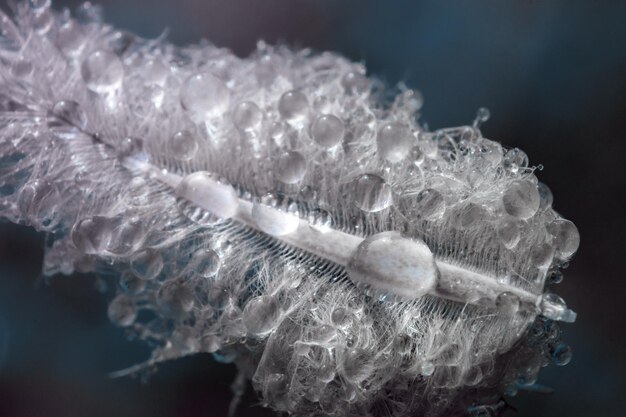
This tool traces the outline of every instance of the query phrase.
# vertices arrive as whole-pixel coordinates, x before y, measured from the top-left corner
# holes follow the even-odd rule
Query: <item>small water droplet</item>
[[[78,221],[74,226],[71,233],[71,237],[74,244],[80,251],[89,254],[101,254],[106,250],[112,235],[114,229],[119,223],[119,219],[115,218],[110,218],[102,216],[92,216]]]
[[[303,155],[298,152],[292,151],[287,151],[279,156],[277,167],[277,178],[282,182],[286,184],[295,184],[302,180],[306,172],[307,166],[307,162]]]
[[[261,125],[263,118],[263,112],[254,102],[246,101],[238,104],[235,108],[233,114],[233,122],[237,128],[243,131],[251,131],[257,129]]]
[[[163,259],[159,251],[151,249],[147,249],[135,254],[131,259],[131,269],[137,276],[144,280],[151,280],[157,277],[161,272],[164,266]]]
[[[550,358],[555,365],[560,366],[565,366],[571,361],[572,357],[572,351],[570,346],[564,342],[560,342],[550,348]]]
[[[379,129],[377,137],[377,149],[380,157],[392,163],[395,163],[405,159],[410,152],[414,144],[415,139],[407,125],[400,123],[392,122],[384,125]]]
[[[135,275],[130,271],[125,271],[120,278],[119,284],[121,289],[126,293],[132,295],[138,294],[144,291],[146,287],[146,282]]]
[[[70,20],[61,26],[58,30],[56,36],[56,45],[66,56],[76,56],[81,53],[85,45],[85,40],[80,26],[79,26]]]
[[[490,116],[490,112],[487,108],[483,107],[482,107],[477,110],[477,112],[476,117],[473,123],[474,127],[480,127],[481,124],[489,120]]]
[[[365,76],[357,72],[351,71],[343,75],[341,82],[342,86],[347,94],[360,94],[365,92],[368,88],[368,82]]]
[[[278,110],[283,118],[289,121],[296,121],[302,119],[307,115],[309,108],[308,100],[305,94],[297,90],[292,90],[283,94],[280,99],[278,105]]]
[[[371,354],[367,351],[359,348],[355,348],[345,352],[341,365],[341,370],[345,378],[354,383],[358,384],[370,377],[374,370]]]
[[[537,186],[540,198],[540,210],[545,210],[551,208],[553,203],[553,195],[550,189],[545,183],[539,182]]]
[[[124,75],[124,68],[122,63],[118,57],[114,53],[104,50],[98,50],[88,55],[83,62],[81,68],[81,75],[87,86],[91,90],[97,93],[108,93],[120,87],[122,83]]]
[[[141,71],[141,74],[146,84],[154,84],[162,86],[165,84],[170,73],[170,69],[165,65],[161,59],[155,58],[154,59],[150,59],[146,62]]]
[[[516,181],[504,192],[502,200],[505,211],[512,216],[523,220],[531,218],[538,211],[540,203],[540,198],[537,185],[527,181]]]
[[[506,171],[512,174],[518,173],[520,169],[526,168],[528,165],[528,158],[526,154],[521,150],[517,148],[513,148],[506,152],[503,159],[503,166]]]
[[[211,173],[203,171],[199,171],[188,175],[180,182],[175,191],[177,196],[177,204],[181,213],[194,222],[203,225],[208,225],[215,224],[223,220],[231,218],[236,213],[238,206],[237,194],[233,187],[223,178]]]
[[[184,83],[180,92],[180,99],[182,107],[193,115],[200,119],[211,118],[219,116],[229,108],[231,92],[224,82],[209,72],[204,72],[190,76]]]
[[[518,296],[512,293],[508,292],[503,292],[497,296],[496,301],[496,307],[500,313],[509,316],[514,316],[518,312],[520,305],[520,300]]]
[[[188,161],[194,158],[197,152],[199,146],[196,138],[189,130],[182,130],[175,134],[168,143],[169,153],[175,159],[182,161]]]
[[[511,219],[503,219],[497,226],[496,232],[501,243],[508,249],[513,249],[519,243],[521,236],[520,227],[519,222]]]
[[[243,311],[243,322],[248,332],[255,335],[263,335],[268,333],[277,326],[281,315],[280,307],[275,297],[268,295],[256,297],[247,302]]]
[[[326,148],[330,148],[340,143],[343,139],[345,132],[345,127],[343,121],[333,115],[321,115],[316,118],[311,127],[311,136],[317,144]]]
[[[446,209],[446,204],[443,195],[438,191],[429,187],[419,192],[416,197],[414,207],[414,211],[419,218],[426,220],[434,220],[440,218],[444,213]]]
[[[142,243],[145,237],[145,229],[142,222],[138,220],[131,220],[129,221],[124,221],[112,231],[111,236],[107,245],[107,250],[112,253],[122,255],[132,253],[138,250]]]
[[[186,285],[177,278],[173,278],[164,282],[157,293],[156,299],[158,306],[162,309],[161,312],[167,316],[174,317],[180,317],[184,316],[192,310],[195,302],[193,293]]]
[[[352,185],[353,189],[352,199],[358,208],[365,212],[378,212],[390,207],[393,203],[393,197],[391,188],[382,177],[374,174],[364,174],[353,181]]]
[[[108,316],[111,321],[118,326],[125,327],[132,325],[136,318],[136,311],[132,299],[126,295],[120,294],[112,300],[108,307]]]
[[[220,264],[220,257],[217,252],[211,249],[206,250],[201,250],[195,253],[194,253],[192,261],[190,265],[194,272],[205,278],[209,278],[215,276],[219,270]]]
[[[535,245],[532,247],[530,255],[531,260],[534,265],[539,268],[547,268],[551,264],[554,254],[554,247],[550,244],[544,242]]]
[[[580,242],[580,236],[577,228],[571,221],[563,219],[557,219],[547,225],[548,232],[553,236],[553,240],[556,250],[556,254],[559,259],[569,259],[578,249]]]
[[[345,327],[349,325],[351,321],[352,317],[351,312],[347,308],[341,307],[337,307],[332,311],[331,316],[331,320],[334,325],[338,327]]]
[[[458,209],[456,213],[456,220],[455,218],[456,227],[462,230],[465,230],[475,228],[481,225],[487,218],[488,214],[485,209],[481,206],[472,202],[468,202],[470,203],[465,204]]]

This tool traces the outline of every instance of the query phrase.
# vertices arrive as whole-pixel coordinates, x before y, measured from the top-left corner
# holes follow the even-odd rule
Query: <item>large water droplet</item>
[[[192,260],[191,266],[194,272],[205,278],[210,278],[217,274],[220,266],[220,257],[217,252],[211,249],[206,250],[201,250],[195,253]]]
[[[191,290],[182,282],[178,279],[174,278],[164,282],[159,290],[158,290],[156,299],[158,306],[162,308],[162,313],[171,317],[182,317],[191,311],[194,306],[194,296]]]
[[[165,65],[161,59],[155,58],[156,59],[151,59],[146,62],[141,71],[141,74],[146,84],[154,84],[162,86],[165,84],[170,73],[170,69]]]
[[[119,218],[110,218],[102,216],[93,216],[78,221],[74,226],[71,233],[71,237],[74,244],[80,251],[89,254],[101,254],[106,250],[114,230],[119,224]]]
[[[571,221],[563,219],[557,219],[547,225],[547,229],[554,239],[554,244],[556,248],[556,255],[561,259],[569,259],[578,249],[580,242],[580,236],[577,228]]]
[[[520,300],[518,296],[512,293],[508,292],[503,292],[497,296],[496,301],[496,307],[500,313],[509,316],[513,316],[518,312],[520,305]]]
[[[504,219],[497,226],[496,231],[499,239],[502,244],[508,249],[513,249],[518,243],[520,241],[521,235],[519,222],[511,219]]]
[[[275,297],[268,295],[256,297],[247,302],[243,311],[243,322],[248,332],[257,335],[263,335],[269,333],[276,325],[277,327],[281,314],[280,307],[278,302]]]
[[[112,52],[104,50],[98,50],[88,55],[83,62],[81,68],[81,75],[87,86],[91,90],[97,93],[106,93],[114,90],[120,87],[124,76],[124,68],[122,63],[118,57]]]
[[[462,230],[470,229],[479,227],[487,218],[488,214],[486,210],[481,206],[472,202],[470,202],[463,205],[457,210],[455,219],[456,227]]]
[[[353,181],[353,193],[352,197],[355,205],[360,209],[366,212],[377,212],[385,209],[393,204],[393,199],[391,187],[385,181],[382,177],[374,174],[364,174]]]
[[[206,225],[214,224],[222,220],[231,218],[236,213],[238,206],[237,194],[233,187],[223,178],[211,173],[203,171],[199,171],[186,176],[179,184],[176,188],[177,203],[181,213],[194,222],[199,224]]]
[[[343,139],[345,132],[345,127],[343,121],[332,115],[321,115],[316,118],[311,127],[311,136],[317,144],[326,148],[330,148],[340,143]]]
[[[277,178],[282,182],[288,184],[295,184],[302,180],[302,179],[306,173],[307,166],[307,162],[303,155],[298,152],[292,151],[286,151],[279,157],[277,167]]]
[[[279,100],[278,107],[279,112],[283,118],[289,121],[295,121],[301,119],[307,115],[309,107],[308,101],[306,95],[300,91],[296,90],[292,90],[283,94]]]
[[[263,113],[260,109],[254,102],[247,101],[238,104],[235,108],[233,114],[233,121],[236,127],[244,131],[254,130],[259,127],[263,119]]]
[[[377,137],[377,147],[378,153],[381,158],[393,163],[403,160],[409,153],[414,145],[415,139],[407,125],[393,122],[385,124],[379,129]]]
[[[157,277],[161,272],[164,266],[163,259],[159,251],[151,249],[146,249],[134,255],[131,259],[131,269],[137,276],[145,280],[151,280]]]
[[[230,102],[230,91],[224,82],[209,72],[203,72],[192,76],[187,79],[181,89],[180,94],[181,106],[199,118],[210,118],[218,116],[222,114],[228,109]]]
[[[300,218],[294,210],[282,210],[277,207],[278,198],[273,194],[269,193],[253,204],[251,215],[257,226],[264,232],[274,236],[282,236],[294,232],[297,228],[299,224]]]
[[[168,143],[169,153],[174,158],[181,161],[187,161],[192,159],[196,155],[198,148],[198,143],[196,137],[192,133],[187,130],[182,130],[175,134]]]
[[[446,209],[446,204],[443,195],[437,190],[429,188],[430,189],[425,189],[419,192],[415,200],[415,206],[414,210],[418,217],[425,220],[432,220],[440,218],[444,213]]]
[[[146,232],[142,222],[138,220],[132,220],[128,221],[124,221],[112,231],[110,239],[107,245],[107,249],[109,252],[121,255],[135,252],[140,247],[144,240]]]
[[[537,185],[527,181],[515,181],[504,193],[502,199],[505,211],[512,216],[524,220],[533,217],[539,208],[540,202],[540,198]]]
[[[68,21],[59,28],[56,35],[56,45],[63,53],[69,56],[76,56],[81,52],[85,44],[85,39],[80,26],[76,25],[73,21]]]
[[[136,318],[136,311],[132,299],[126,295],[120,294],[112,300],[108,307],[108,317],[113,323],[119,326],[126,327],[132,325]]]
[[[553,203],[553,195],[550,189],[545,183],[539,182],[537,186],[540,198],[540,210],[545,210],[551,208]]]
[[[424,242],[406,238],[395,232],[384,232],[367,237],[362,241],[347,265],[347,271],[350,278],[354,283],[382,294],[389,294],[402,299],[412,299],[417,298],[429,292],[436,284],[438,272],[432,252]]]

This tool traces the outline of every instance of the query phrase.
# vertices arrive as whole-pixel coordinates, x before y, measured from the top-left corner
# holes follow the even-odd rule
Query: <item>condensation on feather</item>
[[[539,295],[545,291],[546,278],[559,274],[579,246],[576,227],[553,210],[550,190],[538,181],[525,153],[483,138],[478,125],[488,117],[481,110],[475,124],[429,132],[419,122],[420,94],[400,86],[393,102],[385,103],[382,84],[366,76],[364,67],[333,53],[316,53],[260,43],[253,55],[242,59],[207,42],[179,49],[162,40],[146,41],[101,23],[97,8],[85,3],[75,20],[44,7],[18,5],[13,19],[0,14],[0,216],[49,234],[43,273],[95,272],[119,277],[108,312],[110,319],[155,346],[149,364],[199,352],[214,352],[220,360],[235,362],[269,407],[303,416],[456,415],[535,382],[539,368],[548,363],[566,364],[571,356],[554,322],[516,311],[510,296],[500,297],[496,311],[425,296],[409,302],[397,302],[354,286],[343,268],[286,245],[270,236],[200,209],[184,193],[124,166],[120,158],[130,155],[183,177],[203,170],[252,203],[281,208],[321,229],[330,227],[364,237],[393,230],[426,243],[436,258],[487,275]]]

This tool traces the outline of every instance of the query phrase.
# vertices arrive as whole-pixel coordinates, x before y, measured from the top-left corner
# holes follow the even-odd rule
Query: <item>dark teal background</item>
[[[626,273],[626,69],[626,1],[530,0],[417,1],[329,0],[115,0],[103,2],[107,22],[147,37],[157,37],[165,27],[170,27],[170,40],[182,44],[204,37],[241,55],[249,54],[258,39],[339,52],[352,59],[366,62],[369,72],[392,85],[400,81],[420,90],[425,98],[423,117],[432,128],[471,123],[478,106],[489,107],[493,118],[482,128],[485,136],[526,150],[533,164],[546,166],[538,177],[554,191],[556,209],[578,225],[582,238],[579,252],[556,289],[579,314],[577,324],[564,326],[564,338],[574,347],[573,363],[563,368],[549,367],[540,373],[540,382],[556,389],[551,396],[523,393],[510,400],[520,417],[615,417],[626,415]],[[145,359],[148,350],[139,343],[126,341],[123,331],[107,323],[106,298],[95,291],[93,279],[87,276],[55,277],[49,284],[36,285],[41,267],[43,237],[18,226],[0,224],[0,417],[50,416],[225,416],[230,396],[228,387],[235,373],[231,367],[214,363],[209,356],[201,355],[162,365],[147,385],[132,379],[107,380],[106,374]],[[238,416],[274,415],[254,405],[254,395],[249,395]],[[55,8],[78,5],[78,1],[55,2]]]

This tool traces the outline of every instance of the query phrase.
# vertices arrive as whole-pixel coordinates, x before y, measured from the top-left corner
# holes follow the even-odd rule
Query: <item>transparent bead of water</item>
[[[157,293],[156,299],[157,305],[161,308],[161,312],[167,316],[174,317],[181,317],[187,314],[193,309],[195,302],[194,295],[187,285],[186,285],[177,278],[173,278],[163,282]]]
[[[251,215],[256,224],[260,230],[273,236],[282,236],[294,232],[298,227],[300,219],[297,213],[292,213],[275,208],[276,197],[273,193],[268,193],[259,200],[253,203]]]
[[[122,255],[135,252],[140,248],[145,238],[146,232],[142,222],[138,220],[132,220],[124,221],[112,231],[110,239],[107,245],[107,249],[109,252]]]
[[[181,213],[194,222],[203,225],[210,225],[232,217],[236,213],[238,206],[238,201],[237,194],[233,187],[223,178],[217,175],[203,171],[199,171],[188,175],[182,180],[176,188],[175,192],[177,196],[177,204]]]
[[[310,134],[314,141],[319,145],[325,148],[330,148],[342,142],[345,134],[345,126],[342,120],[333,115],[321,115],[316,118],[311,126]]]
[[[182,107],[193,115],[199,118],[211,118],[222,115],[228,108],[230,104],[231,92],[224,82],[209,72],[203,72],[190,76],[184,83],[180,92],[180,99]]]
[[[81,53],[85,45],[84,35],[82,34],[81,27],[74,23],[74,21],[69,21],[64,24],[58,29],[56,39],[56,45],[65,55],[72,56],[76,56]]]
[[[503,166],[506,171],[512,174],[516,174],[519,170],[528,167],[528,157],[525,152],[517,148],[513,148],[506,152],[503,159]]]
[[[496,307],[500,313],[509,316],[514,316],[518,311],[520,307],[520,300],[518,296],[512,293],[508,292],[503,292],[497,296],[495,304],[496,304]]]
[[[519,243],[521,236],[520,226],[518,222],[514,220],[508,219],[503,219],[497,226],[496,230],[498,238],[503,245],[508,249],[513,249]]]
[[[208,334],[203,337],[201,341],[201,347],[204,352],[213,353],[217,351],[221,348],[221,343],[220,338],[213,334]]]
[[[416,197],[414,209],[418,217],[425,220],[432,220],[440,218],[444,213],[446,209],[446,204],[443,195],[438,191],[431,188],[420,191]]]
[[[19,52],[22,47],[23,41],[22,36],[17,28],[11,19],[6,15],[3,12],[0,16],[0,40],[1,40],[3,49],[10,52]]]
[[[146,84],[154,84],[158,85],[163,86],[167,80],[167,78],[170,74],[170,69],[165,65],[161,59],[155,58],[147,61],[142,69],[141,74]]]
[[[332,311],[331,316],[331,320],[334,325],[338,327],[345,327],[349,325],[351,321],[352,315],[348,309],[344,307],[337,307]]]
[[[163,259],[159,251],[151,249],[146,249],[135,254],[131,259],[131,268],[134,274],[144,280],[152,280],[160,274],[164,265]]]
[[[580,242],[580,236],[577,228],[571,221],[563,219],[557,219],[547,225],[548,232],[553,236],[553,240],[556,250],[556,255],[561,259],[569,259],[578,249]]]
[[[248,332],[255,335],[263,335],[268,333],[277,326],[281,315],[280,306],[276,298],[270,295],[266,295],[262,296],[256,297],[247,302],[243,311],[243,322]]]
[[[560,270],[556,270],[551,273],[548,278],[550,284],[558,284],[562,282],[564,277],[562,272]]]
[[[360,383],[370,377],[374,370],[374,367],[372,363],[372,356],[367,350],[356,348],[345,352],[341,364],[341,370],[345,378],[354,383]]]
[[[485,209],[481,206],[475,203],[471,202],[464,205],[457,211],[456,216],[456,225],[459,229],[463,230],[475,228],[481,225],[481,224],[487,217],[487,213]]]
[[[544,242],[537,244],[532,247],[530,255],[532,263],[539,268],[547,268],[551,264],[554,254],[554,247],[550,244]]]
[[[178,160],[183,161],[188,161],[194,158],[199,148],[198,142],[195,135],[187,130],[182,130],[174,134],[174,135],[168,143],[169,155]]]
[[[54,18],[50,9],[48,8],[41,8],[35,12],[32,16],[31,22],[32,26],[39,35],[45,35],[49,31],[52,26],[54,22]]]
[[[298,90],[292,90],[283,94],[280,99],[278,105],[278,111],[283,118],[289,121],[293,121],[301,119],[307,115],[309,108],[309,104],[305,94]]]
[[[537,185],[529,181],[516,181],[510,185],[503,194],[502,200],[505,211],[512,216],[524,220],[531,218],[538,211],[540,203],[540,198]]]
[[[294,151],[287,151],[282,153],[278,159],[276,175],[277,175],[278,180],[286,184],[295,184],[301,181],[305,176],[307,168],[307,162],[305,157],[301,153]]]
[[[424,362],[421,367],[421,374],[425,376],[429,376],[433,374],[435,370],[435,367],[433,363],[428,361],[429,362]]]
[[[79,220],[74,226],[71,233],[72,240],[77,249],[87,254],[101,254],[106,250],[112,235],[114,228],[118,223],[113,219],[102,216],[94,216]]]
[[[179,326],[172,332],[171,341],[173,346],[180,354],[185,355],[191,354],[196,352],[200,350],[201,345],[197,335],[195,331],[192,327],[188,326]]]
[[[391,188],[382,177],[375,174],[363,174],[353,181],[352,185],[353,189],[352,199],[355,205],[364,212],[372,213],[381,211],[389,207],[393,204],[393,196]]]
[[[369,236],[361,242],[349,261],[346,268],[349,278],[358,286],[370,289],[377,293],[392,295],[400,299],[414,299],[422,296],[429,292],[435,286],[438,279],[438,270],[435,263],[433,254],[425,243],[419,240],[405,238],[396,232],[384,232]]]
[[[572,352],[571,347],[567,344],[563,342],[560,342],[550,348],[550,358],[555,365],[560,366],[565,366],[571,361],[572,357]]]
[[[249,101],[246,101],[238,104],[233,111],[233,122],[237,128],[243,131],[251,131],[257,129],[261,125],[263,118],[263,113],[259,107],[253,102]]]
[[[98,50],[88,55],[83,62],[81,68],[81,75],[87,86],[91,90],[97,93],[108,93],[120,87],[124,77],[124,68],[122,63],[118,56],[111,52],[106,50]]]
[[[108,316],[111,321],[118,326],[125,327],[132,325],[136,318],[136,310],[132,299],[126,295],[120,294],[111,301],[108,307]]]
[[[383,125],[379,130],[377,136],[377,150],[380,157],[392,163],[396,163],[406,158],[414,145],[415,139],[407,125],[401,123],[394,122]]]
[[[336,374],[336,368],[334,364],[328,363],[323,363],[318,370],[318,378],[321,382],[325,383],[329,383],[330,382],[335,378]]]
[[[192,262],[193,271],[205,278],[209,278],[215,276],[219,270],[221,261],[218,253],[211,249],[206,250],[201,250],[195,253],[194,254]]]
[[[482,107],[477,110],[477,112],[476,117],[474,121],[474,126],[479,126],[483,123],[489,120],[490,116],[490,112],[487,108],[483,107]]]
[[[269,134],[272,139],[278,144],[280,145],[281,144],[281,140],[283,136],[285,131],[285,127],[283,123],[281,122],[273,122],[270,127],[269,130]]]
[[[144,291],[147,283],[142,279],[138,277],[130,271],[125,271],[120,278],[119,285],[122,290],[126,293],[132,295],[138,294]]]
[[[545,210],[551,208],[553,203],[553,195],[550,189],[545,183],[539,182],[537,186],[540,199],[540,210]]]
[[[29,181],[21,190],[18,199],[17,204],[23,215],[25,215],[36,229],[48,231],[54,229],[58,223],[59,214],[59,207],[62,203],[61,195],[57,186],[55,183],[43,180]]]
[[[359,94],[363,93],[367,90],[368,86],[368,82],[365,76],[359,73],[354,71],[350,71],[343,76],[341,82],[342,86],[347,94]]]
[[[82,109],[79,103],[71,100],[62,100],[54,103],[52,110],[52,117],[48,122],[49,129],[57,136],[64,139],[73,139],[81,131],[85,130],[87,126],[87,117],[85,113]]]

